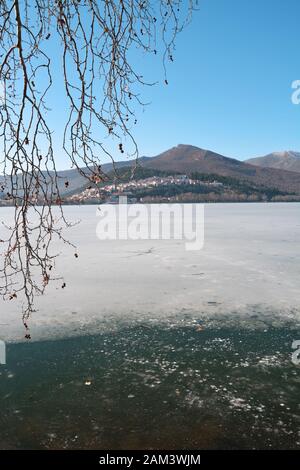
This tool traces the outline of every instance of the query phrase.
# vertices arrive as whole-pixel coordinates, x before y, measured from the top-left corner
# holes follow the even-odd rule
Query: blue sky
[[[159,60],[142,61],[141,72],[147,79],[160,81],[158,85],[144,90],[144,100],[152,103],[144,111],[138,110],[139,123],[136,128],[135,135],[142,155],[152,156],[180,143],[190,144],[216,151],[224,155],[240,159],[263,155],[273,151],[286,150],[300,150],[300,107],[291,103],[291,83],[300,78],[300,0],[199,0],[199,10],[195,14],[192,22],[177,39],[175,62],[168,67],[169,86],[164,85],[163,67]],[[52,122],[57,132],[63,121],[59,112],[54,112]],[[54,98],[52,109],[63,106],[59,92]],[[61,160],[58,165],[61,169],[66,164]]]

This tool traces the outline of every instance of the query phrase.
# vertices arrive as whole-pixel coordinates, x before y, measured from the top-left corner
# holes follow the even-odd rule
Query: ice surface
[[[96,237],[97,215],[97,206],[71,206],[64,208],[68,220],[81,220],[81,224],[66,231],[66,236],[78,246],[79,257],[75,259],[73,250],[64,246],[57,247],[62,253],[57,262],[55,274],[63,276],[67,288],[61,289],[62,281],[52,282],[45,295],[37,300],[37,310],[30,322],[31,332],[34,340],[45,338],[94,332],[117,321],[180,321],[184,318],[213,318],[228,315],[244,317],[255,325],[267,317],[279,322],[287,318],[300,321],[299,307],[300,303],[300,203],[278,204],[211,204],[205,206],[205,247],[199,251],[186,251],[184,240],[101,241]],[[0,299],[0,339],[7,341],[19,341],[24,335],[21,319],[19,300],[5,302]],[[8,220],[10,209],[0,207],[0,220]]]

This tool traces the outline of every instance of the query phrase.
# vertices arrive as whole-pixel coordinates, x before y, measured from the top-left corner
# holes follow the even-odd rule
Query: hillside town
[[[68,197],[66,201],[70,203],[83,203],[101,199],[105,202],[110,203],[116,203],[119,195],[125,195],[129,197],[130,202],[143,202],[143,197],[136,197],[136,192],[138,191],[142,193],[145,190],[150,190],[155,188],[182,187],[186,187],[201,186],[214,189],[223,186],[223,183],[216,181],[201,181],[192,179],[183,173],[182,175],[172,175],[164,177],[158,176],[153,176],[148,178],[123,182],[118,181],[98,187],[89,187],[81,192]]]

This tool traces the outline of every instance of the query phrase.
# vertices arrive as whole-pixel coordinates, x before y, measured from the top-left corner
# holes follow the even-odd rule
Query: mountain
[[[247,182],[254,186],[277,190],[288,193],[295,193],[300,195],[300,173],[290,170],[258,166],[253,164],[253,158],[250,165],[249,161],[245,162],[223,156],[214,152],[189,145],[180,144],[154,157],[140,157],[139,162],[141,167],[154,169],[166,172],[178,172],[184,174],[190,174],[194,172],[206,175],[216,175],[224,177],[234,178],[236,181]],[[58,177],[60,191],[62,196],[73,194],[81,191],[88,186],[88,181],[75,169],[58,172]],[[135,160],[126,160],[124,161],[116,162],[116,168],[120,168],[129,167],[135,163]],[[109,173],[113,168],[112,163],[102,164],[102,169],[105,173]],[[291,158],[298,159],[300,165],[300,155],[293,152],[288,152],[292,154]],[[88,168],[82,171],[89,173]],[[66,188],[65,182],[69,182]]]
[[[165,171],[175,171],[183,173],[199,172],[205,174],[214,174],[222,176],[230,177],[250,182],[254,184],[268,188],[275,188],[281,191],[300,193],[300,174],[291,171],[269,168],[264,168],[224,156],[211,151],[202,149],[194,146],[181,144],[168,150],[157,156],[145,161],[144,165],[147,167]]]
[[[300,173],[300,153],[292,151],[286,151],[282,152],[274,152],[262,157],[248,159],[247,163],[258,166],[266,168],[272,168],[290,171]]]
[[[145,166],[155,168],[166,171],[167,170],[178,171],[184,173],[188,173],[196,171],[204,173],[213,173],[225,176],[240,176],[242,167],[244,169],[243,174],[251,175],[255,173],[255,169],[249,165],[246,167],[243,163],[238,160],[226,157],[208,150],[206,150],[193,146],[180,144],[146,161]]]

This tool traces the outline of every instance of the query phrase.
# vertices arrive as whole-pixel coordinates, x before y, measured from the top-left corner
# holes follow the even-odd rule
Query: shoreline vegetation
[[[136,201],[128,200],[128,204],[167,204],[172,203],[195,204],[216,204],[220,203],[233,204],[240,204],[247,203],[252,204],[259,203],[263,204],[268,203],[300,203],[300,196],[296,197],[277,198],[267,199],[242,198],[238,199],[233,196],[232,198],[229,197],[225,199],[220,198],[216,199],[209,199],[201,198],[197,199],[193,198],[182,198],[178,197],[174,198],[146,198],[142,201]],[[117,204],[118,202],[103,201],[102,199],[90,199],[92,200],[78,201],[74,202],[66,201],[62,201],[61,204],[62,207],[73,206],[84,206],[108,204]],[[0,201],[0,208],[9,208],[16,207],[11,203],[4,203]],[[43,205],[41,204],[35,204],[38,207]],[[57,204],[53,204],[54,208]]]

